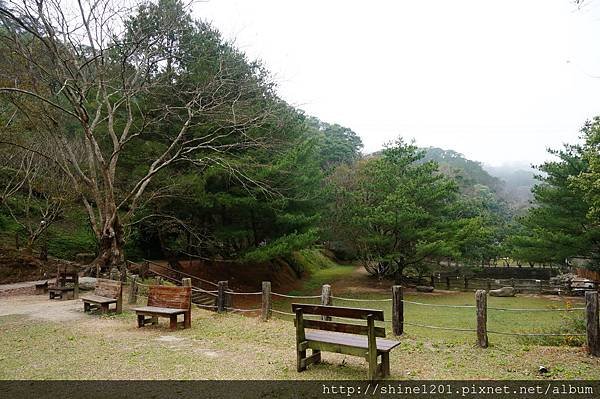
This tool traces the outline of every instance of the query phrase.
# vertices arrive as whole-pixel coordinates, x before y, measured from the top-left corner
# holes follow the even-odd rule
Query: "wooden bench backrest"
[[[96,281],[94,294],[100,296],[109,298],[116,299],[120,298],[122,294],[122,283],[119,281],[98,278]]]
[[[171,286],[154,285],[149,287],[148,298],[148,306],[162,307],[166,308],[183,309],[189,309],[191,301],[191,287]]]
[[[373,321],[384,321],[384,312],[380,310],[370,309],[328,306],[307,304],[299,304],[293,303],[292,310],[297,316],[294,324],[298,324],[298,314],[316,315],[347,318],[361,320],[367,320],[370,316]],[[306,328],[364,335],[368,335],[369,329],[367,325],[355,324],[327,321],[302,319],[302,325]],[[385,327],[374,327],[375,336],[380,337],[385,337]]]

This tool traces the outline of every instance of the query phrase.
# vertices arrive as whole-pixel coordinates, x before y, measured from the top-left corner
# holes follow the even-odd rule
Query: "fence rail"
[[[215,310],[220,313],[229,311],[238,313],[260,315],[263,320],[269,320],[273,314],[288,316],[296,316],[294,314],[273,308],[272,297],[303,300],[308,299],[318,299],[322,305],[332,305],[334,300],[344,302],[375,303],[385,303],[392,302],[392,319],[386,322],[391,323],[394,335],[399,336],[404,333],[404,325],[428,329],[471,333],[476,333],[478,345],[484,348],[488,346],[488,334],[530,337],[566,337],[587,336],[587,352],[593,356],[600,356],[600,331],[598,291],[588,290],[585,294],[586,307],[545,308],[510,308],[487,306],[487,291],[480,289],[475,292],[476,305],[456,305],[418,302],[404,299],[402,286],[393,286],[391,298],[370,299],[342,297],[331,295],[331,285],[323,285],[321,295],[293,295],[271,292],[271,282],[263,282],[261,291],[245,292],[237,292],[229,289],[227,281],[221,281],[215,284],[210,282],[211,286],[215,286],[218,290],[209,290],[193,287],[193,291],[211,295],[215,298],[215,305],[195,303],[198,308],[204,309]],[[586,333],[573,332],[557,333],[519,332],[487,330],[487,315],[488,311],[507,312],[566,312],[585,311],[586,327]],[[469,309],[476,309],[476,328],[466,328],[430,325],[404,320],[404,305],[444,308]],[[233,305],[232,297],[248,296],[261,296],[261,308],[240,308]],[[130,294],[130,302],[142,294],[139,289],[145,289],[149,286],[139,282],[134,278],[132,282],[132,290]],[[178,283],[182,282],[170,276],[152,271],[166,280]],[[463,287],[469,287],[468,279],[463,278]],[[191,284],[190,277],[185,277],[187,284]]]

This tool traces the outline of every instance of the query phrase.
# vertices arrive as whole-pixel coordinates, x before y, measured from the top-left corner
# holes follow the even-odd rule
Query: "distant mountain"
[[[522,208],[527,207],[532,199],[532,195],[531,190],[534,185],[538,183],[534,176],[540,172],[527,165],[519,164],[506,164],[506,165],[495,167],[496,166],[483,165],[484,169],[492,175],[501,179],[504,183],[504,190],[502,195],[513,202],[517,208]]]
[[[454,177],[459,183],[462,190],[477,185],[484,185],[494,192],[499,193],[504,190],[504,184],[502,180],[497,177],[493,176],[485,170],[480,162],[470,160],[464,157],[464,155],[452,150],[445,150],[434,147],[425,148],[425,154],[424,161],[433,161],[439,163],[440,171],[447,175]]]
[[[537,182],[534,177],[537,171],[525,164],[508,164],[498,167],[487,166],[480,162],[467,159],[461,154],[452,150],[446,150],[434,147],[425,148],[425,160],[434,160],[440,165],[440,170],[445,174],[453,177],[458,181],[462,191],[471,191],[478,185],[486,186],[515,210],[523,209],[528,207],[532,198],[531,189]]]

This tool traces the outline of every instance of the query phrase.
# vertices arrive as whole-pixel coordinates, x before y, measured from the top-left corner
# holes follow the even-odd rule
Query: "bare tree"
[[[0,189],[0,205],[5,208],[12,218],[27,233],[27,240],[26,249],[31,252],[34,244],[53,223],[61,216],[65,207],[73,198],[65,176],[58,169],[53,161],[38,155],[41,143],[30,145],[31,151],[13,147],[8,151],[0,151],[0,170],[4,183]]]
[[[269,89],[258,84],[255,73],[240,70],[240,64],[229,62],[223,54],[205,54],[198,50],[201,57],[209,57],[214,69],[200,79],[183,79],[186,73],[178,53],[181,43],[174,39],[182,32],[182,14],[164,9],[159,10],[160,18],[151,18],[152,3],[121,6],[124,2],[109,0],[81,0],[71,3],[54,0],[12,0],[0,6],[0,45],[8,56],[4,72],[0,72],[0,94],[23,107],[25,100],[37,113],[37,119],[46,127],[38,131],[52,144],[53,152],[50,157],[68,178],[85,207],[99,245],[99,254],[95,262],[96,267],[124,266],[124,226],[131,218],[157,175],[177,163],[186,161],[201,167],[216,163],[234,169],[228,161],[227,154],[260,145],[266,141],[250,135],[249,131],[264,124],[272,114],[265,99]],[[158,144],[136,168],[137,176],[125,186],[124,179],[132,171],[119,168],[122,152],[129,146],[143,145],[145,137],[153,137]],[[141,15],[145,17],[132,24],[131,15]],[[175,9],[183,6],[175,1],[168,2]],[[86,156],[79,158],[76,154],[82,147]]]

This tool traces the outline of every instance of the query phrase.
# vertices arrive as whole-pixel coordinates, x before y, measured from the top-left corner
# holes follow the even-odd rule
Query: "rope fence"
[[[260,308],[254,309],[243,309],[230,307],[226,307],[227,310],[237,312],[259,312],[263,309]]]
[[[271,292],[271,296],[272,295],[280,297],[288,298],[307,299],[313,299],[317,298],[320,299],[321,297],[320,295],[306,296],[299,296],[282,294],[274,292]]]
[[[330,297],[333,299],[335,299],[345,301],[367,302],[389,302],[393,300],[391,298],[387,299],[368,299],[348,298],[333,296]]]
[[[233,295],[262,295],[262,291],[256,292],[237,292],[229,291],[226,293]],[[219,291],[214,291],[217,292]]]
[[[598,292],[590,291],[585,293],[586,306],[549,307],[545,308],[518,308],[487,306],[487,290],[477,290],[475,294],[475,304],[455,304],[429,303],[404,299],[402,286],[393,286],[391,298],[355,298],[332,295],[330,285],[323,285],[321,295],[294,295],[272,292],[270,282],[263,282],[261,291],[240,292],[229,289],[226,281],[221,281],[216,285],[218,290],[208,290],[192,286],[192,292],[215,298],[214,304],[194,303],[197,308],[220,312],[231,312],[259,316],[265,321],[271,318],[271,314],[288,317],[296,317],[294,313],[274,308],[273,298],[297,300],[318,300],[320,305],[333,305],[334,301],[359,303],[390,304],[392,309],[392,319],[377,323],[391,324],[393,334],[399,336],[403,335],[405,326],[434,330],[449,331],[463,333],[476,333],[478,346],[488,347],[488,334],[505,336],[524,337],[587,337],[587,346],[589,353],[600,357],[600,338],[593,332],[598,330]],[[566,332],[530,332],[487,330],[487,314],[488,310],[498,312],[542,313],[549,312],[561,312],[565,313],[585,311],[587,326],[585,332],[578,331]],[[475,310],[474,314],[477,326],[468,328],[436,325],[409,320],[405,321],[405,305],[445,309]],[[259,297],[260,307],[233,306],[233,298],[242,297]],[[150,285],[139,282],[134,279],[132,284],[135,288],[134,298],[141,297]],[[347,321],[355,323],[361,320],[344,317],[331,317],[327,319],[317,315],[304,315],[308,319],[314,318],[318,320]],[[281,304],[289,305],[289,301],[281,301]],[[196,302],[201,298],[192,298]],[[248,303],[258,304],[253,300]]]

